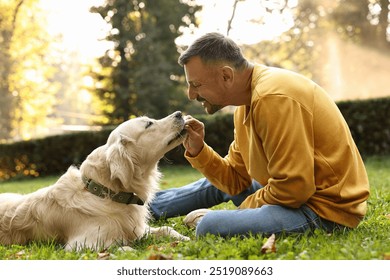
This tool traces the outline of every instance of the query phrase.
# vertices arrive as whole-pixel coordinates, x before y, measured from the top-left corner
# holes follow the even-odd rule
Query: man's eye
[[[153,122],[152,121],[148,121],[145,127],[145,129],[146,129],[152,125],[153,125]]]
[[[194,83],[190,83],[190,85],[194,88],[199,88],[201,85],[202,84]]]

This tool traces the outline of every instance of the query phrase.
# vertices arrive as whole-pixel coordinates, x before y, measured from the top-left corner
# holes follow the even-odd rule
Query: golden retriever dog
[[[111,132],[106,144],[95,149],[78,168],[73,166],[52,185],[26,195],[6,193],[0,195],[0,244],[4,245],[15,244],[25,244],[31,241],[39,241],[54,240],[65,245],[65,250],[79,250],[86,248],[101,250],[113,245],[127,246],[130,242],[140,238],[150,233],[157,235],[168,235],[181,240],[190,240],[169,227],[153,228],[148,227],[149,211],[148,206],[158,188],[158,183],[160,176],[158,169],[158,162],[168,151],[182,143],[186,132],[184,128],[185,122],[181,112],[176,112],[158,121],[147,117],[140,117],[126,121]]]

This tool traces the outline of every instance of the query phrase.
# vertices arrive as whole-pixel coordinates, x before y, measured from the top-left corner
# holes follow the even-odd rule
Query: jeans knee
[[[204,236],[208,234],[215,234],[216,222],[214,216],[212,212],[210,212],[205,215],[198,224],[196,228],[196,236]]]

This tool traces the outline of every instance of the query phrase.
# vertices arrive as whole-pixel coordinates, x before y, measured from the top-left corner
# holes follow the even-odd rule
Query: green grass
[[[238,259],[276,259],[291,260],[320,259],[324,260],[355,259],[361,260],[376,259],[390,259],[390,221],[389,217],[390,211],[390,158],[374,157],[365,160],[371,186],[371,195],[369,201],[369,211],[366,217],[357,229],[329,234],[317,229],[314,233],[289,236],[279,236],[276,240],[276,253],[261,254],[261,248],[267,237],[253,236],[246,238],[233,237],[229,238],[222,238],[214,236],[208,236],[196,239],[193,231],[182,224],[183,217],[174,218],[163,221],[153,222],[154,226],[165,225],[170,225],[182,234],[189,236],[192,240],[188,242],[176,242],[167,238],[157,239],[149,237],[133,242],[132,247],[136,250],[128,252],[121,251],[119,247],[113,247],[103,253],[94,252],[87,250],[80,252],[65,252],[61,246],[53,242],[39,243],[34,243],[24,246],[19,245],[5,246],[0,246],[0,259],[97,259],[101,258],[118,259]],[[201,177],[199,173],[189,167],[168,166],[161,169],[164,175],[161,184],[162,189],[184,185]],[[16,192],[27,193],[51,184],[56,181],[57,177],[48,177],[29,180],[0,183],[0,192]],[[220,208],[233,209],[231,202],[215,207]]]

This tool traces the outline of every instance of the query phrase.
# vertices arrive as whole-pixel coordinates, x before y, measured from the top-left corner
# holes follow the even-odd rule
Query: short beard
[[[209,104],[212,106],[209,109],[205,108],[205,111],[208,112],[206,113],[211,115],[222,109],[225,106],[217,105]]]
[[[198,96],[197,101],[201,103],[203,102],[207,102],[209,106],[210,107],[204,106],[204,108],[206,112],[206,113],[211,115],[222,109],[225,106],[220,105],[216,105],[209,103],[206,99],[199,97]]]

